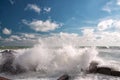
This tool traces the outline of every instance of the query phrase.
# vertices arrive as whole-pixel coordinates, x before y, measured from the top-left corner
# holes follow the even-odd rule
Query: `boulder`
[[[108,67],[97,67],[96,72],[97,73],[108,75],[111,75],[111,71],[112,69]]]
[[[4,77],[0,77],[0,80],[11,80],[9,79]]]
[[[117,71],[112,68],[108,67],[104,67],[103,65],[103,67],[99,67],[97,62],[91,62],[89,68],[88,73],[98,73],[106,75],[115,76],[120,77],[120,71]]]
[[[117,76],[120,77],[120,71],[111,71],[111,75],[113,76]]]
[[[2,57],[4,60],[3,64],[0,66],[1,71],[0,69],[0,71],[3,72],[12,72],[13,70],[13,66],[12,65],[15,58],[14,54],[12,52],[14,51],[10,50],[4,50],[4,51],[0,53],[2,53]]]
[[[88,71],[90,73],[94,73],[98,70],[97,69],[98,62],[92,61],[90,64]]]
[[[66,74],[63,75],[56,80],[69,80],[70,76]]]

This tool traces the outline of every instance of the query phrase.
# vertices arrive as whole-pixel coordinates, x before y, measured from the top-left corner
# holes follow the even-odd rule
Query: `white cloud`
[[[120,31],[120,20],[112,19],[105,19],[107,20],[103,20],[98,23],[97,28],[100,32],[101,31],[107,30],[111,31],[111,29],[114,29],[116,31]]]
[[[50,12],[51,10],[51,8],[50,7],[46,7],[43,9],[47,12]]]
[[[98,23],[96,27],[98,28],[92,28],[94,27],[88,28],[90,27],[86,28],[88,27],[82,29],[83,31],[82,30],[83,35],[82,36],[78,36],[78,38],[77,38],[79,42],[78,43],[79,45],[88,46],[119,46],[120,44],[120,19],[106,19],[102,20]]]
[[[13,32],[12,31],[6,28],[5,28],[2,30],[3,34],[9,35]]]
[[[16,2],[14,0],[9,0],[9,1],[12,5]]]
[[[41,45],[45,45],[49,47],[60,47],[66,45],[70,45],[75,46],[78,42],[79,37],[78,34],[73,33],[69,34],[71,33],[67,33],[59,32],[61,33],[53,34],[50,36],[43,37],[39,38],[39,42]]]
[[[112,10],[110,6],[112,5],[112,2],[110,2],[106,3],[106,4],[102,9],[102,10],[110,13]]]
[[[120,7],[120,0],[117,0],[117,5],[119,5]]]
[[[85,29],[81,32],[83,32],[83,35],[92,35],[94,31],[94,29]]]
[[[107,2],[105,6],[103,6],[102,10],[107,12],[110,13],[113,11],[117,11],[120,10],[120,0],[109,0],[111,1]]]
[[[8,38],[7,38],[3,41],[7,41],[3,43],[7,44],[6,43],[10,45],[19,45],[32,46],[36,44],[39,44],[44,45],[48,47],[59,47],[67,45],[78,46],[116,46],[120,45],[120,32],[111,32],[103,31],[97,32],[93,29],[84,29],[83,31],[83,35],[79,35],[74,33],[62,33],[64,32],[56,33],[52,34],[48,36],[49,35],[44,35],[42,36],[37,34],[33,34],[34,35],[34,38],[29,37],[28,35],[32,35],[32,34],[28,34],[26,33],[19,35],[21,36],[15,35],[13,35]],[[26,35],[28,36],[25,36]]]
[[[9,39],[13,41],[17,41],[28,40],[37,39],[38,38],[36,34],[30,34],[26,33],[23,33],[19,34],[19,36],[17,35],[11,35],[8,39],[9,41]]]
[[[25,9],[26,10],[32,10],[36,12],[36,13],[40,13],[41,9],[40,7],[35,4],[28,4]]]
[[[117,29],[119,29],[120,31],[120,20],[114,20],[113,26]]]
[[[111,28],[112,24],[113,24],[113,20],[111,19],[107,19],[109,20],[104,20],[100,22],[99,22],[98,26],[98,30],[102,31],[103,30],[107,30],[105,29]]]
[[[35,38],[35,35],[33,34],[27,34],[27,33],[23,35],[27,38]]]
[[[119,46],[120,44],[120,19],[114,19],[110,18],[112,19],[105,19],[100,21],[96,26],[96,28],[90,27],[92,28],[88,27],[80,29],[82,30],[82,35],[77,34],[73,33],[66,33],[62,32],[58,33],[53,33],[49,35],[42,35],[42,36],[39,34],[26,33],[22,33],[18,36],[19,35],[12,35],[8,38],[4,39],[7,41],[9,41],[9,43],[13,45],[13,44],[20,45],[30,45],[39,44],[44,45],[50,47],[56,47],[56,46],[58,47],[66,45],[79,46]],[[29,25],[33,22],[35,21],[29,22],[25,20],[23,20],[24,24],[31,26]],[[8,42],[4,42],[5,44]],[[37,21],[39,21],[38,19]]]
[[[2,39],[4,38],[0,39],[2,40],[2,44],[4,45],[11,46],[33,46],[33,45],[38,43],[38,38],[40,38],[40,35],[38,34],[31,34],[33,33],[29,34],[25,33],[21,33],[18,35],[11,35],[10,37],[6,38]]]
[[[31,22],[25,21],[27,20],[22,20],[24,24],[28,25],[29,27],[30,25],[30,28],[36,31],[46,32],[54,30],[60,26],[60,25],[55,22],[53,22],[49,20],[44,21],[40,20],[36,20]]]
[[[77,34],[73,33],[62,33],[64,32],[59,33],[56,35],[49,36],[45,37],[41,37],[39,41],[41,45],[44,45],[48,47],[57,47],[55,46],[59,47],[67,45],[77,46],[75,47],[80,46],[116,46],[120,45],[120,32],[94,32],[96,31],[86,29],[83,35],[81,36]],[[92,32],[91,33],[91,34],[86,36],[86,34],[88,34],[87,30],[88,31]]]
[[[12,35],[8,38],[5,38],[6,43],[7,42],[16,41],[22,40],[20,36],[16,35]]]
[[[20,37],[20,36],[15,35],[11,35],[10,38],[14,40],[22,40]]]

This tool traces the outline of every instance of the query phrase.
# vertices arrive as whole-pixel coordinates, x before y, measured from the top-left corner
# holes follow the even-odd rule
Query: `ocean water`
[[[97,61],[99,64],[99,66],[105,66],[113,68],[120,71],[120,47],[87,47],[81,48],[77,46],[67,45],[56,47],[50,47],[43,45],[36,45],[32,48],[27,49],[23,49],[13,50],[16,52],[12,54],[16,55],[15,56],[15,59],[13,63],[13,67],[16,67],[17,63],[18,64],[26,70],[27,72],[20,74],[12,75],[8,73],[0,73],[0,76],[6,77],[11,79],[12,80],[57,80],[61,75],[66,74],[70,75],[71,76],[71,80],[120,80],[120,77],[116,77],[99,74],[87,74],[83,71],[80,70],[87,70],[91,61]],[[4,61],[1,54],[0,55],[0,63],[1,65]],[[33,70],[34,67],[34,72]]]

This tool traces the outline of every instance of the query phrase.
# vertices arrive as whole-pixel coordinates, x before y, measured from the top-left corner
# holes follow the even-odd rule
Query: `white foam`
[[[109,61],[110,63],[114,63],[118,64],[116,62],[110,61],[105,60],[98,56],[98,52],[96,48],[77,48],[71,45],[65,45],[58,48],[50,48],[45,45],[41,44],[43,45],[37,45],[32,48],[28,49],[14,50],[18,53],[15,53],[16,57],[15,61],[14,62],[14,67],[17,64],[21,65],[21,66],[27,70],[28,70],[28,72],[23,74],[12,76],[7,75],[8,78],[15,79],[15,80],[18,79],[39,80],[43,79],[53,80],[47,77],[52,76],[60,76],[60,74],[68,73],[69,74],[79,74],[81,72],[81,68],[83,69],[87,69],[87,66],[88,68],[90,62],[94,60],[99,62],[101,65],[105,65],[105,64],[109,66]],[[99,77],[98,76],[98,75],[91,75],[89,76],[80,76],[75,78],[75,80],[101,80],[103,76]],[[33,68],[37,71],[35,72],[30,72]],[[111,79],[116,80],[117,79],[110,78],[109,77],[105,79]],[[44,77],[44,78],[41,77],[45,76]],[[120,80],[118,78],[117,80]],[[113,64],[112,66],[114,66]],[[5,75],[6,77],[6,74]]]
[[[33,47],[33,48],[22,51],[17,51],[20,52],[24,52],[20,55],[17,55],[17,57],[14,62],[14,66],[16,66],[16,64],[18,64],[28,71],[33,69],[37,71],[41,71],[42,73],[45,72],[46,74],[50,74],[54,73],[53,74],[61,72],[65,73],[64,72],[68,73],[71,72],[78,72],[82,69],[86,69],[89,65],[89,64],[95,57],[98,53],[95,48],[88,48],[82,49],[74,47],[70,45],[65,45],[59,48],[50,48],[42,44],[43,45],[38,45]]]

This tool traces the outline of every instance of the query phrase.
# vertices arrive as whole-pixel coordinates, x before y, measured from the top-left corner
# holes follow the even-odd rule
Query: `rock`
[[[1,52],[2,53],[2,57],[4,60],[3,64],[0,66],[1,70],[0,71],[3,72],[12,72],[13,70],[13,66],[12,65],[15,58],[15,57],[12,52],[14,51],[10,50],[3,50],[5,51]]]
[[[108,75],[111,75],[111,68],[105,67],[97,67],[96,72],[97,73]]]
[[[117,76],[120,77],[120,71],[111,71],[111,75],[113,76]]]
[[[10,80],[10,79],[2,77],[0,77],[0,80]]]
[[[69,80],[70,76],[66,74],[63,75],[56,80]]]
[[[14,74],[18,74],[26,72],[26,70],[22,68],[23,67],[18,64],[16,64],[16,68],[13,73]]]
[[[107,75],[120,77],[120,71],[117,71],[112,68],[108,67],[99,67],[97,62],[91,62],[89,68],[88,73],[98,73]]]
[[[90,64],[88,72],[93,73],[95,73],[97,69],[98,62],[92,61]]]

